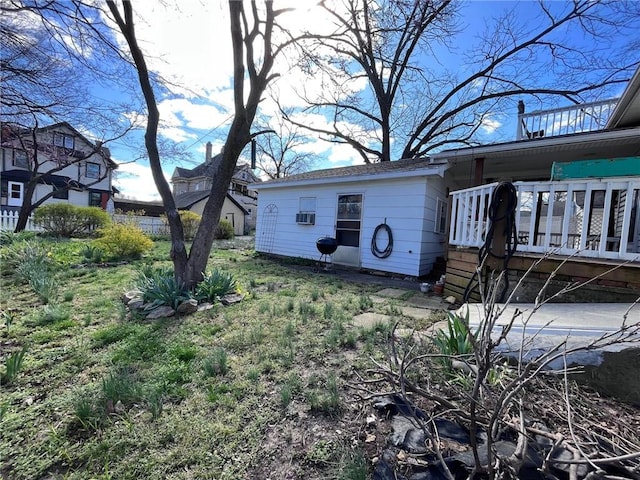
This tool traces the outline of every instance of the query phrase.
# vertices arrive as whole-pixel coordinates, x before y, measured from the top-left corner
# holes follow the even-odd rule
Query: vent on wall
[[[302,213],[300,212],[296,214],[296,223],[300,224],[311,225],[315,224],[315,213]]]

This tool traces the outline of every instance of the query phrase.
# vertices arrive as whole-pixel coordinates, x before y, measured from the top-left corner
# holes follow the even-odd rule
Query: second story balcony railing
[[[547,110],[540,110],[529,113],[518,113],[518,121],[517,140],[522,140],[601,130],[605,128],[608,120],[615,108],[619,98]]]

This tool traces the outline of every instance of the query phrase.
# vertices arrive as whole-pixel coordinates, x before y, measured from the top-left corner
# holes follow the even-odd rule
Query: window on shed
[[[316,197],[300,197],[299,208],[299,212],[304,213],[315,213],[316,209]]]
[[[447,222],[448,206],[448,202],[441,199],[437,199],[436,214],[435,223],[435,227],[434,231],[437,233],[444,234],[446,233]]]

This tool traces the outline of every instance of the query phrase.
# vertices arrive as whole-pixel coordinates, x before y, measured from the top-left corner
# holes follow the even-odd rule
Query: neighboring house
[[[585,301],[625,301],[637,297],[640,282],[640,67],[619,99],[526,114],[522,105],[518,119],[518,141],[445,151],[432,156],[431,163],[445,166],[453,187],[447,271],[447,292],[461,298],[477,263],[477,249],[483,245],[488,225],[487,214],[494,187],[499,180],[513,182],[518,198],[515,219],[519,242],[516,253],[509,265],[514,281],[543,255],[553,253],[553,258],[534,268],[530,275],[545,280],[553,268],[561,267],[553,290],[572,282],[580,282],[603,274],[613,267],[618,268],[593,282],[594,288],[578,299]],[[525,293],[519,301],[532,301],[534,292]]]
[[[246,227],[245,219],[248,215],[247,211],[231,194],[227,193],[223,205],[220,218],[229,221],[233,227],[235,235],[244,235]],[[189,210],[200,215],[202,215],[206,202],[209,196],[209,191],[193,191],[176,196],[176,205],[179,210]]]
[[[225,218],[231,222],[237,235],[245,234],[254,229],[256,224],[257,192],[248,186],[261,181],[252,171],[249,165],[241,164],[236,166],[227,194],[223,208],[221,219]],[[220,153],[212,158],[211,143],[206,144],[205,162],[192,169],[177,167],[172,175],[173,193],[179,209],[191,209],[200,215],[211,188],[214,171],[214,163],[219,159]]]
[[[111,160],[109,149],[93,143],[67,123],[63,122],[35,130],[35,143],[32,130],[18,128],[10,124],[2,124],[1,134],[0,197],[0,209],[17,212],[23,205],[26,184],[32,177],[34,157],[38,160],[38,175],[42,175],[35,189],[32,199],[33,204],[52,192],[56,192],[43,203],[67,202],[79,206],[98,206],[106,210],[113,193],[112,184],[112,172],[117,168],[117,164]]]
[[[447,200],[447,193],[443,178],[445,165],[431,165],[424,159],[405,160],[314,171],[272,180],[253,185],[259,192],[258,217],[255,246],[256,251],[278,255],[320,260],[320,255],[315,242],[325,236],[337,239],[339,245],[332,257],[333,263],[366,269],[419,277],[428,274],[432,269],[437,258],[445,253]],[[393,239],[389,243],[389,230]]]

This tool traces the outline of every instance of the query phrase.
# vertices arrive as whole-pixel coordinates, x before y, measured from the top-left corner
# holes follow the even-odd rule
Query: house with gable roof
[[[0,208],[4,211],[19,211],[23,204],[26,186],[31,179],[37,178],[37,184],[32,199],[33,204],[49,195],[44,203],[69,203],[79,206],[96,206],[107,209],[110,204],[114,190],[112,186],[112,174],[118,165],[111,159],[110,150],[98,143],[92,142],[65,121],[33,130],[18,127],[12,124],[2,124],[0,146],[1,153],[0,164]],[[37,164],[37,177],[32,172]]]
[[[236,235],[245,235],[255,228],[256,220],[257,192],[248,186],[260,181],[247,164],[239,164],[235,168],[231,183],[227,192],[220,219],[225,219],[231,223]],[[171,179],[174,196],[178,210],[189,210],[201,215],[211,190],[212,180],[215,170],[214,166],[220,155],[212,156],[212,146],[209,141],[206,146],[205,161],[201,164],[192,169],[176,167]]]

